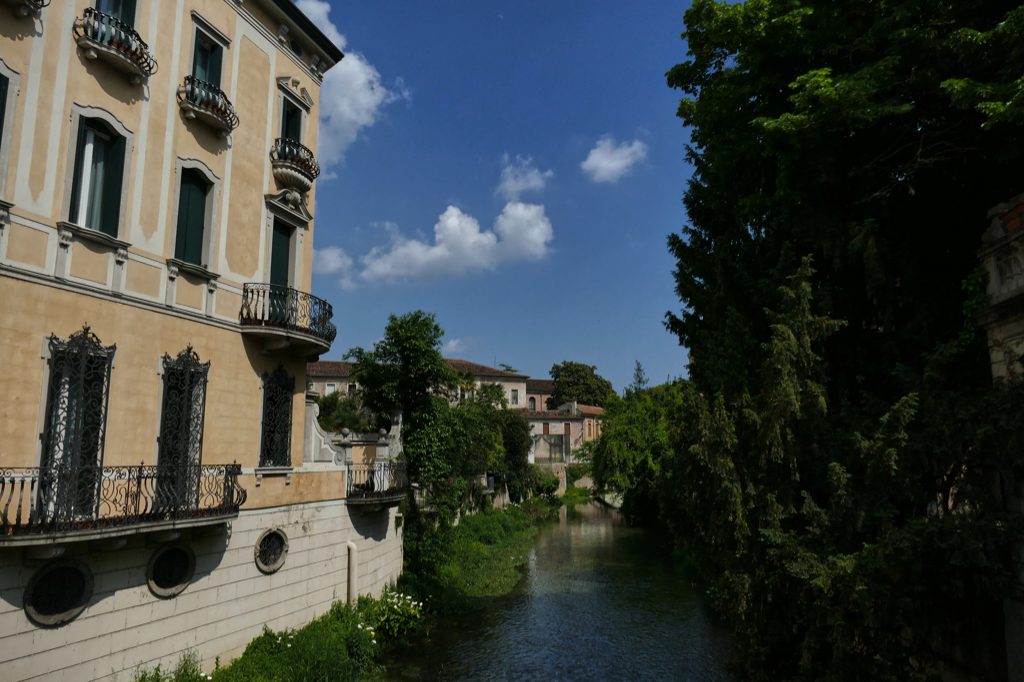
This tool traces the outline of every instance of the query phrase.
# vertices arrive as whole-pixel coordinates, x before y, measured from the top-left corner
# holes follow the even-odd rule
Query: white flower
[[[372,641],[373,644],[376,644],[376,640],[374,638]]]
[[[289,643],[290,644],[286,644],[288,645],[286,646],[290,648],[293,645]]]

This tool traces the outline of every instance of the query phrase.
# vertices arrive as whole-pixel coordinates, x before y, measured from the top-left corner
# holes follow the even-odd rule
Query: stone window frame
[[[161,599],[172,599],[186,590],[194,577],[196,566],[196,558],[194,550],[189,543],[181,541],[164,544],[157,548],[151,555],[147,563],[146,576],[148,587],[152,594]],[[160,587],[154,580],[154,570],[157,560],[172,549],[178,549],[184,551],[188,559],[188,566],[186,570],[187,577],[179,584],[169,588]]]
[[[266,530],[258,537],[254,545],[254,561],[260,572],[268,575],[275,573],[283,567],[286,562],[289,551],[289,540],[287,535],[281,527],[274,527]],[[272,564],[268,565],[264,564],[259,557],[260,546],[265,537],[272,534],[276,534],[282,537],[284,543],[284,547],[280,558]]]
[[[128,195],[135,138],[134,132],[130,130],[112,113],[104,108],[72,102],[70,116],[70,134],[65,172],[65,181],[61,213],[65,224],[75,228],[74,233],[81,238],[94,240],[115,247],[125,248],[129,246]],[[83,119],[99,119],[112,128],[116,133],[125,139],[121,194],[118,217],[117,235],[114,239],[99,231],[80,226],[72,220],[71,209],[77,151],[78,132]]]
[[[77,618],[88,605],[93,595],[95,586],[95,580],[92,572],[87,565],[80,561],[73,559],[59,559],[45,564],[33,574],[26,586],[23,595],[23,608],[26,615],[33,624],[42,628],[54,628],[59,627]],[[83,576],[85,585],[82,594],[72,608],[60,614],[48,615],[41,614],[36,611],[32,603],[32,595],[35,588],[42,579],[54,569],[69,567],[78,570]]]
[[[209,281],[218,279],[220,275],[216,273],[214,266],[219,235],[218,227],[222,192],[222,180],[209,166],[200,160],[189,157],[176,157],[172,219],[170,225],[167,263],[193,275]],[[175,256],[182,174],[185,169],[196,171],[209,183],[210,189],[207,195],[202,251],[204,264],[197,265],[178,260]]]
[[[287,199],[299,195],[292,190],[284,190],[276,194],[266,195],[267,216],[265,228],[265,247],[263,275],[263,283],[270,284],[274,221],[279,220],[292,228],[289,242],[290,260],[288,287],[300,291],[303,278],[303,253],[305,232],[309,229],[309,224],[312,219],[304,205],[300,210],[296,210],[285,203]]]
[[[226,58],[232,41],[226,34],[221,31],[210,21],[196,11],[191,10],[192,22],[191,41],[187,75],[192,75],[195,67],[195,58],[198,33],[202,33],[205,38],[211,42],[218,44],[222,48],[220,82],[218,86],[225,93],[223,80]]]
[[[518,389],[510,389],[510,405],[518,406],[519,402],[519,393]]]
[[[304,87],[298,91],[300,79],[294,76],[277,77],[278,92],[277,97],[277,121],[276,134],[272,136],[275,140],[280,138],[284,119],[285,103],[286,101],[298,107],[302,113],[299,143],[305,145],[306,136],[308,131],[308,120],[315,103]]]
[[[0,56],[0,76],[8,78],[7,98],[3,117],[4,127],[0,132],[0,203],[4,200],[6,193],[7,178],[9,169],[17,97],[20,93],[21,74],[12,68]]]

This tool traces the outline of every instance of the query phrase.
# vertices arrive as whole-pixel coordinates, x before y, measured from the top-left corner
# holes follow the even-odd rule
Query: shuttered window
[[[129,26],[134,27],[135,22],[136,4],[136,0],[98,0],[96,4],[96,9],[100,12],[114,17]]]
[[[282,126],[281,137],[301,143],[302,110],[298,107],[285,99],[282,120]]]
[[[118,236],[125,150],[125,139],[109,130],[101,121],[81,117],[78,134],[76,158],[73,179],[70,219],[79,225],[102,232],[112,237]]]
[[[9,81],[7,77],[0,75],[0,140],[2,140],[4,131],[6,109]]]
[[[221,82],[222,46],[200,33],[196,33],[195,50],[193,65],[193,76],[198,79],[220,88]]]
[[[206,216],[207,198],[210,186],[196,170],[184,169],[181,177],[175,252],[175,258],[188,263],[205,266],[203,262],[203,247]]]

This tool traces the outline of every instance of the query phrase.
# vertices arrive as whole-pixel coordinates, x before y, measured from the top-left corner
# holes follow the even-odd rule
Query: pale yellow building
[[[336,335],[330,305],[310,294],[318,107],[323,74],[344,56],[290,0],[0,0],[0,347],[4,360],[0,381],[0,669],[4,680],[130,678],[134,665],[170,662],[190,647],[208,664],[238,654],[262,626],[299,626],[349,593],[379,590],[401,567],[400,538],[379,485],[369,507],[351,493],[351,465],[318,434],[305,393],[307,363],[328,350]]]

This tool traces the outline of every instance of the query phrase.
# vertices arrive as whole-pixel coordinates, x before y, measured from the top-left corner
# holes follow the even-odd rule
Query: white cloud
[[[518,201],[521,194],[526,191],[543,189],[548,181],[554,174],[552,170],[541,172],[534,164],[532,158],[519,156],[513,161],[505,154],[502,160],[501,178],[495,194],[502,197],[507,201]]]
[[[385,87],[378,71],[358,52],[346,50],[345,57],[325,74],[320,95],[320,119],[317,154],[320,165],[326,168],[343,160],[345,151],[357,138],[360,130],[373,125],[379,118],[385,106],[399,100],[411,100],[411,92],[398,77],[392,90]],[[297,0],[296,4],[326,36],[342,50],[346,48],[347,40],[329,19],[331,5],[323,0]],[[326,173],[323,179],[330,179],[334,174]]]
[[[544,213],[544,205],[525,204],[517,201],[506,204],[502,213],[496,220],[494,231],[501,239],[500,244],[502,259],[507,261],[514,260],[537,260],[545,255],[548,242],[553,239],[553,230],[550,222]]]
[[[648,150],[648,145],[639,140],[616,144],[612,136],[603,136],[580,165],[593,182],[614,182],[631,171],[635,165],[646,158]]]
[[[453,338],[444,343],[441,350],[442,356],[449,357],[454,354],[459,354],[466,350],[467,344],[462,340],[457,338]]]
[[[343,289],[353,289],[355,284],[352,278],[353,259],[346,254],[340,247],[329,246],[322,249],[314,249],[312,269],[314,274],[340,274],[339,283]]]
[[[477,219],[450,205],[435,224],[433,245],[423,240],[407,238],[395,232],[387,246],[376,247],[360,259],[362,267],[359,278],[367,282],[392,282],[402,279],[424,279],[428,280],[463,276],[472,272],[494,269],[499,263],[542,258],[547,252],[547,245],[553,238],[553,230],[542,206],[510,201],[496,220],[493,231],[482,231]]]

